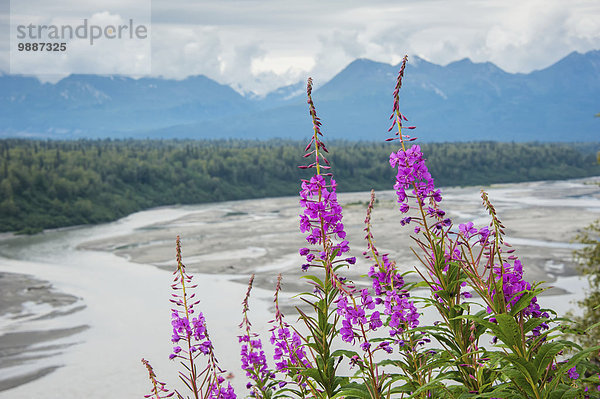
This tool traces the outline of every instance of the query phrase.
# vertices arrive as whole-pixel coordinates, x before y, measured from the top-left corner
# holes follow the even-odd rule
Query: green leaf
[[[439,389],[442,387],[444,387],[443,382],[446,378],[445,374],[440,374],[435,378],[431,380],[427,383],[418,387],[417,389],[413,391],[412,395],[409,397],[414,398],[419,397],[419,394],[424,391],[431,390]]]
[[[546,369],[552,362],[557,354],[563,349],[565,345],[559,342],[550,342],[544,344],[539,348],[536,356],[533,362],[537,370],[538,375],[543,375]]]
[[[515,388],[521,392],[525,392],[529,397],[535,397],[533,390],[530,383],[520,370],[510,367],[506,367],[502,369],[502,373],[506,375],[512,382],[512,384]]]
[[[530,332],[536,327],[543,323],[548,321],[547,319],[539,317],[533,317],[526,321],[523,325],[523,333],[526,334]]]
[[[365,385],[353,383],[346,386],[342,387],[340,391],[334,396],[331,398],[350,397],[354,397],[367,399],[371,399],[371,395]]]
[[[307,368],[303,370],[302,370],[301,374],[306,377],[310,378],[321,384],[323,383],[322,376],[319,369],[317,368]]]
[[[517,323],[514,319],[510,314],[499,314],[495,316],[501,334],[497,336],[501,341],[513,348],[522,348],[522,339],[520,329]]]
[[[567,386],[563,387],[561,387],[550,392],[549,399],[571,399],[576,398],[579,391],[577,388],[570,388]]]
[[[320,280],[317,276],[311,275],[303,275],[305,276],[301,276],[301,278],[313,281],[321,287],[325,286],[324,285],[321,279]]]
[[[511,363],[523,373],[524,377],[528,379],[532,385],[536,385],[539,379],[539,375],[534,363],[532,361],[528,361],[522,357],[512,354],[505,356]]]
[[[339,349],[337,350],[336,350],[330,355],[332,358],[342,356],[346,356],[347,358],[351,358],[356,355],[358,355],[358,353],[354,351]]]

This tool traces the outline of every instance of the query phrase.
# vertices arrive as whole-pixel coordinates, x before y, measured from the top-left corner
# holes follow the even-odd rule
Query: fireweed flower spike
[[[536,337],[540,336],[542,331],[550,329],[547,321],[550,317],[549,313],[541,309],[537,301],[537,296],[533,293],[542,291],[523,279],[523,267],[520,260],[513,254],[514,250],[504,241],[504,226],[497,216],[495,208],[491,203],[486,192],[482,190],[481,195],[484,205],[491,217],[490,228],[481,229],[478,233],[482,236],[480,243],[485,239],[483,246],[486,250],[485,256],[488,260],[486,266],[489,270],[489,279],[487,283],[487,289],[490,300],[488,301],[487,312],[496,314],[511,313],[516,306],[519,316],[522,320],[537,319],[535,327],[531,331],[531,336]],[[496,318],[492,317],[489,321],[496,322]],[[526,302],[521,301],[522,297]],[[488,237],[493,238],[488,241]]]
[[[307,357],[300,335],[284,320],[284,316],[280,310],[279,303],[279,293],[281,289],[281,281],[282,277],[280,273],[277,279],[277,283],[274,296],[274,303],[276,312],[274,319],[269,322],[273,324],[270,330],[271,334],[270,342],[274,347],[274,357],[277,373],[284,373],[291,381],[291,383],[296,385],[300,397],[305,397],[307,387],[306,378],[301,374],[301,370],[313,368]],[[285,380],[278,383],[279,388],[282,388],[288,384]]]
[[[331,237],[336,236],[343,240],[346,236],[342,222],[342,209],[337,200],[336,189],[337,185],[330,173],[325,176],[321,174],[321,169],[330,169],[329,163],[323,154],[329,152],[321,140],[321,121],[317,116],[315,107],[311,96],[312,90],[312,78],[308,79],[307,90],[309,110],[313,123],[313,129],[314,133],[306,149],[307,156],[314,155],[315,162],[300,168],[315,169],[315,174],[308,180],[302,180],[300,195],[300,203],[304,210],[300,218],[300,230],[304,233],[309,233],[306,238],[309,243],[321,245],[324,252],[330,253],[333,248]],[[307,256],[308,265],[310,265],[314,257],[306,247],[299,251],[303,256]],[[345,240],[338,248],[336,256],[340,256],[349,249]],[[329,183],[325,178],[330,177]]]
[[[420,332],[413,330],[418,326],[420,314],[414,303],[410,298],[410,285],[405,284],[404,277],[397,270],[396,263],[390,260],[387,254],[380,254],[376,247],[374,237],[372,232],[371,217],[375,202],[375,193],[371,190],[371,197],[367,210],[364,232],[366,232],[367,250],[362,254],[374,263],[370,268],[368,275],[371,279],[375,299],[376,309],[383,308],[371,314],[377,321],[380,317],[384,318],[383,323],[388,332],[388,339],[379,341],[376,350],[382,350],[390,354],[394,351],[394,346],[401,356],[401,360],[394,360],[393,364],[402,371],[405,379],[415,388],[424,384],[428,377],[420,374],[420,369],[432,352],[423,352],[420,347],[430,340]],[[370,323],[370,327],[374,328],[378,325]]]
[[[159,399],[164,398],[169,398],[173,396],[175,392],[171,392],[166,389],[166,384],[158,380],[156,375],[152,367],[148,361],[142,358],[142,362],[146,368],[148,372],[150,381],[151,381],[153,387],[150,394],[144,395],[145,398]],[[162,396],[160,395],[165,394]]]
[[[247,384],[247,388],[251,391],[251,396],[262,399],[271,397],[272,390],[276,388],[274,381],[275,375],[268,367],[266,358],[261,341],[257,334],[251,332],[251,324],[248,317],[248,313],[249,309],[248,302],[254,279],[254,275],[252,275],[248,284],[248,289],[245,297],[242,303],[243,320],[239,327],[243,329],[244,333],[238,337],[241,347],[241,357],[242,369],[246,372],[246,376],[253,380]]]
[[[402,218],[401,225],[409,224],[414,221],[423,226],[427,226],[426,216],[436,219],[433,226],[439,228],[450,225],[450,220],[445,218],[445,213],[438,209],[437,205],[442,199],[440,191],[435,188],[433,179],[427,168],[420,146],[415,145],[407,149],[406,143],[417,139],[403,133],[403,129],[413,130],[414,126],[403,127],[403,122],[408,120],[400,111],[399,105],[400,101],[399,94],[408,57],[405,56],[398,74],[396,87],[393,93],[394,102],[392,113],[390,117],[393,121],[388,131],[397,126],[396,136],[386,141],[399,140],[401,148],[396,152],[390,153],[390,165],[397,168],[396,182],[394,186],[400,206],[400,211],[405,214],[411,209],[408,201],[411,196],[415,198],[420,212],[420,218],[410,217]],[[424,207],[429,201],[430,205],[425,211]],[[406,192],[412,188],[412,192]]]
[[[176,251],[177,269],[173,272],[174,280],[171,287],[174,292],[170,301],[176,306],[171,312],[173,332],[171,341],[174,345],[170,359],[179,359],[186,371],[180,371],[178,375],[196,398],[215,398],[232,399],[236,397],[231,386],[224,386],[223,371],[218,365],[208,333],[204,316],[201,311],[194,317],[194,308],[200,301],[194,299],[195,294],[189,295],[188,290],[198,287],[192,284],[192,276],[188,274],[182,261],[180,236],[176,238]],[[207,356],[207,365],[202,369],[198,368],[197,359],[201,354]]]
[[[408,288],[405,284],[403,276],[398,272],[395,262],[389,260],[388,254],[384,254],[380,255],[375,245],[375,241],[372,233],[371,216],[375,201],[375,195],[372,190],[369,205],[368,205],[364,231],[366,232],[365,238],[367,241],[367,250],[364,254],[366,258],[375,262],[370,268],[368,275],[372,280],[372,286],[376,296],[375,301],[376,305],[384,305],[383,314],[387,316],[387,321],[386,326],[388,326],[390,338],[397,343],[404,341],[402,333],[418,326],[420,314],[413,302],[409,300],[410,296]],[[389,352],[392,351],[386,345],[384,349]]]
[[[313,126],[313,133],[310,141],[305,149],[305,158],[314,157],[314,162],[300,168],[313,170],[314,174],[310,179],[301,181],[300,204],[304,210],[300,217],[300,232],[307,233],[306,240],[316,249],[302,248],[298,252],[307,259],[301,268],[306,272],[310,267],[324,270],[324,276],[305,276],[313,286],[313,292],[303,294],[302,300],[312,308],[316,315],[310,315],[298,308],[301,318],[308,330],[305,341],[307,347],[313,360],[313,364],[327,365],[317,379],[314,373],[308,373],[315,378],[306,379],[309,388],[314,395],[319,390],[329,397],[336,396],[343,379],[336,375],[337,365],[333,364],[331,346],[334,338],[338,333],[337,325],[338,318],[331,309],[340,290],[344,290],[345,285],[337,273],[338,268],[356,262],[354,257],[343,258],[350,249],[345,239],[346,235],[342,221],[342,208],[337,199],[337,185],[330,172],[323,175],[322,171],[330,169],[329,161],[324,156],[328,151],[322,140],[322,123],[317,114],[312,97],[313,79],[309,78],[307,84],[307,102]]]
[[[410,208],[407,202],[408,197],[405,190],[413,186],[413,192],[419,202],[423,202],[427,196],[431,196],[438,202],[442,199],[438,190],[434,192],[433,180],[425,164],[423,156],[418,145],[412,147],[407,150],[405,145],[405,141],[413,141],[417,138],[412,138],[402,132],[402,129],[414,129],[414,126],[403,127],[403,122],[408,120],[400,111],[399,104],[399,91],[402,86],[402,82],[408,57],[405,55],[397,79],[397,83],[393,93],[394,102],[392,112],[390,118],[393,122],[388,131],[390,131],[397,126],[398,132],[394,134],[398,137],[388,139],[388,141],[395,140],[400,140],[401,148],[398,152],[390,154],[390,165],[393,167],[398,167],[398,171],[394,188],[397,194],[401,212],[406,213]]]
[[[441,320],[436,327],[426,331],[443,344],[448,336],[458,337],[460,343],[449,351],[457,363],[456,372],[464,386],[471,392],[480,392],[483,382],[473,375],[473,369],[478,362],[477,338],[470,329],[470,325],[467,320],[462,319],[454,320],[467,311],[460,298],[471,295],[460,290],[465,284],[466,275],[463,269],[461,251],[450,235],[451,221],[438,206],[442,199],[441,191],[435,187],[433,178],[428,170],[424,156],[419,145],[413,145],[407,149],[407,144],[416,139],[405,134],[403,129],[414,129],[414,126],[404,127],[402,122],[408,120],[400,111],[399,91],[402,85],[407,60],[405,56],[398,74],[397,83],[393,94],[394,102],[391,118],[393,122],[389,130],[397,127],[396,137],[387,140],[399,140],[400,150],[390,153],[390,165],[397,170],[395,188],[400,212],[407,215],[400,220],[401,225],[415,224],[414,233],[420,237],[413,237],[422,254],[413,251],[425,268],[426,273],[416,270],[430,288],[432,298],[425,301],[437,309]],[[403,369],[410,374],[416,372],[415,368],[410,368],[411,361],[418,360],[420,376],[413,377],[412,383],[421,386],[433,377],[428,372],[433,353],[425,351],[417,358],[405,352],[406,361]],[[391,266],[382,256],[382,261],[378,262],[379,270],[372,270],[370,276],[379,280],[374,282],[377,286],[389,286]],[[421,340],[413,335],[410,347],[411,352],[416,346],[431,341],[424,332]],[[393,319],[394,323],[414,327],[416,320],[404,317],[399,320]],[[406,297],[393,297],[398,308],[402,309],[409,303]],[[416,311],[407,314],[419,315]],[[401,328],[395,334],[402,334]]]

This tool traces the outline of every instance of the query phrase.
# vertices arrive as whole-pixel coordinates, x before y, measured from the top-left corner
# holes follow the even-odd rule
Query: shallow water
[[[0,398],[62,398],[139,397],[148,392],[150,387],[145,370],[140,362],[142,357],[150,360],[162,380],[176,381],[175,366],[167,360],[170,349],[170,273],[154,266],[130,261],[113,253],[82,249],[80,244],[154,230],[157,225],[173,227],[204,224],[202,216],[229,210],[226,203],[160,208],[137,213],[115,222],[97,226],[85,226],[46,232],[35,236],[6,238],[0,241],[0,272],[23,273],[50,282],[55,290],[76,296],[80,300],[69,306],[80,309],[61,316],[38,318],[55,310],[45,304],[26,303],[21,315],[5,314],[0,317],[0,335],[36,330],[41,331],[86,326],[86,330],[29,349],[33,355],[31,360],[17,366],[0,365],[1,379],[56,367],[55,371],[16,388],[0,392]],[[249,275],[248,271],[228,274],[195,274],[196,290],[222,365],[237,376],[231,381],[240,389],[245,383],[239,364],[237,338],[241,303],[246,288],[231,279]],[[569,196],[573,187],[583,187],[580,181],[505,185],[488,189],[498,208],[515,211],[531,206],[542,207],[569,207],[600,216],[600,198],[597,191],[578,197]],[[542,304],[553,306],[561,313],[573,308],[574,301],[582,298],[586,283],[577,276],[561,276],[554,284],[570,294],[541,297]],[[487,224],[479,205],[478,188],[448,189],[447,202],[462,205],[453,217],[460,219],[475,219]],[[255,288],[251,303],[253,325],[266,341],[272,292]],[[573,249],[567,236],[561,241],[515,236],[512,243],[537,248],[542,253],[549,248]],[[297,255],[288,254],[271,263],[255,265],[253,272],[266,274],[297,267]],[[265,255],[265,248],[250,247],[235,256],[257,258]],[[244,205],[238,201],[229,211],[235,211]],[[160,266],[175,265],[174,259],[171,263],[163,261]],[[466,209],[476,205],[476,212]],[[257,218],[271,218],[268,213]],[[115,244],[111,251],[116,251],[120,245]],[[537,226],[541,232],[548,226]],[[170,246],[175,237],[169,237]],[[195,259],[207,261],[213,258]]]
[[[176,381],[173,364],[167,360],[170,349],[170,290],[171,274],[155,267],[133,263],[110,253],[77,249],[79,243],[116,234],[120,235],[159,221],[173,220],[187,214],[189,207],[152,210],[135,214],[116,222],[101,226],[83,227],[53,231],[33,237],[20,237],[6,241],[0,245],[0,271],[24,273],[51,282],[55,289],[80,298],[78,304],[85,304],[84,309],[66,316],[37,320],[33,319],[51,311],[48,305],[27,305],[23,312],[36,315],[28,318],[17,318],[13,315],[4,315],[0,320],[0,334],[37,330],[49,330],[85,325],[90,328],[81,333],[51,342],[57,345],[73,345],[61,350],[43,348],[34,351],[36,356],[51,355],[17,367],[2,368],[2,380],[49,367],[61,366],[53,372],[39,379],[11,390],[0,392],[0,397],[13,398],[71,398],[130,397],[138,397],[147,392],[149,386],[146,372],[139,359],[143,357],[151,361],[161,378]],[[233,320],[222,315],[238,315],[245,289],[239,284],[228,281],[227,276],[211,275],[196,275],[195,280],[199,285],[197,295],[200,299],[211,330],[217,332],[213,337],[216,347],[227,348],[237,341],[237,317]],[[259,299],[270,294],[255,290],[252,305],[259,314],[267,315],[268,302]],[[257,316],[255,322],[262,324],[266,321]]]

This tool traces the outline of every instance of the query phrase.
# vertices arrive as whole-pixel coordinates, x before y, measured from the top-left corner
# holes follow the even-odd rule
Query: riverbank
[[[42,329],[23,331],[19,331],[19,325],[27,324],[31,325],[51,319],[59,319],[63,316],[80,311],[85,307],[75,296],[56,291],[48,281],[36,279],[28,275],[13,273],[0,273],[0,318],[3,333],[0,337],[0,357],[2,361],[1,369],[12,368],[10,369],[26,368],[28,363],[39,361],[50,355],[62,352],[71,345],[67,344],[57,344],[56,340],[69,337],[85,330],[88,326],[56,326],[50,329]],[[7,390],[37,379],[55,370],[59,366],[47,366],[38,369],[12,375],[6,375],[0,379],[0,391]]]
[[[307,243],[298,229],[299,205],[295,197],[227,202],[189,211],[184,215],[167,223],[154,223],[128,234],[82,243],[81,249],[110,252],[136,263],[153,265],[166,270],[174,270],[174,242],[177,235],[182,237],[184,262],[191,272],[207,274],[257,274],[257,284],[266,289],[273,289],[276,273],[282,272],[295,283],[302,274],[298,266],[302,261],[297,249]],[[571,242],[582,228],[600,216],[600,189],[592,182],[599,182],[600,178],[557,182],[543,182],[495,185],[486,188],[500,218],[506,227],[507,242],[514,245],[518,255],[526,266],[526,276],[529,280],[553,282],[559,276],[571,276],[576,274],[571,252],[578,246]],[[410,248],[413,243],[411,236],[412,228],[399,226],[401,215],[398,211],[394,191],[376,192],[377,203],[373,212],[373,228],[379,251],[390,254],[403,271],[412,270],[416,265]],[[352,253],[359,261],[348,273],[354,279],[366,273],[370,265],[360,256],[366,247],[364,240],[364,217],[370,193],[340,193],[339,198],[344,210],[344,223]],[[481,226],[489,224],[489,216],[482,206],[478,188],[444,188],[441,206],[456,225],[470,220]]]

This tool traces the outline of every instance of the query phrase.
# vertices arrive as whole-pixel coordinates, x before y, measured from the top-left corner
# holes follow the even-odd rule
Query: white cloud
[[[432,62],[443,64],[467,57],[477,62],[490,61],[509,72],[526,72],[548,66],[572,51],[586,51],[600,48],[600,3],[581,0],[492,0],[485,1],[467,0],[444,1],[440,0],[377,0],[367,3],[355,0],[320,2],[316,0],[295,1],[283,0],[152,0],[152,74],[175,78],[203,74],[222,83],[230,84],[241,91],[263,92],[304,79],[310,74],[319,82],[325,82],[355,58],[363,57],[383,62],[397,63],[405,53],[418,55]],[[17,2],[28,1],[28,10],[35,10],[39,19],[71,3],[73,9],[65,10],[65,15],[74,16],[98,3],[91,0],[43,2],[39,0],[11,0]],[[133,11],[140,0],[111,0],[102,3],[103,9],[114,15],[111,6]],[[0,69],[6,62],[6,52],[0,55]]]

